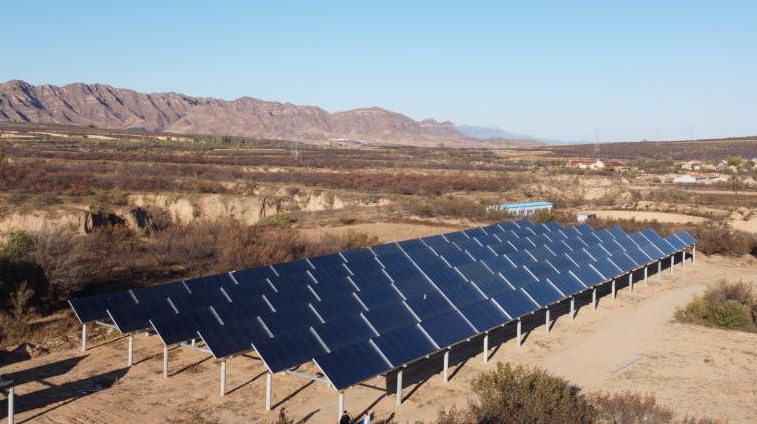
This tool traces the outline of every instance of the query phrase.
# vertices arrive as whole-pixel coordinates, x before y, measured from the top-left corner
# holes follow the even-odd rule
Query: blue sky
[[[419,119],[430,117],[462,124],[498,126],[512,132],[558,139],[612,140],[666,139],[757,134],[757,1],[501,1],[497,2],[345,1],[267,1],[263,2],[189,1],[51,1],[11,1],[3,6],[1,80],[20,79],[33,83],[99,82],[146,92],[169,91],[231,99],[246,95],[269,100],[318,105],[330,111],[377,105]]]

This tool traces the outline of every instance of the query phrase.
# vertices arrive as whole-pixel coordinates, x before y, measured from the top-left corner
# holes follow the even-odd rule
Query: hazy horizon
[[[33,84],[101,83],[143,92],[175,91],[190,95],[230,99],[247,96],[268,100],[320,106],[329,112],[375,106],[402,113],[418,120],[430,117],[463,125],[498,127],[512,133],[559,140],[610,141],[730,137],[757,134],[757,122],[752,117],[757,101],[757,6],[746,1],[706,2],[638,2],[622,5],[596,1],[565,4],[464,4],[383,2],[379,4],[338,3],[252,4],[229,2],[221,4],[165,2],[93,3],[84,2],[44,3],[33,1],[6,5],[8,34],[29,34],[30,19],[34,29],[32,36],[12,37],[6,49],[0,80],[21,79]]]

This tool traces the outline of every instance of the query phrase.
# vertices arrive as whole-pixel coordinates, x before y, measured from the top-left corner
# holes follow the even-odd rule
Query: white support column
[[[272,373],[268,372],[266,375],[266,392],[265,405],[266,411],[270,411],[271,410],[272,388]]]
[[[226,360],[223,360],[220,364],[220,396],[224,396],[226,391]]]
[[[686,250],[684,248],[681,252],[682,257],[681,264],[682,269],[685,268],[685,262],[686,262],[685,258],[686,254]]]
[[[693,245],[692,248],[692,265],[696,263],[696,245]]]
[[[550,312],[549,308],[546,308],[545,319],[545,329],[546,333],[549,333],[550,331]]]
[[[81,335],[81,350],[82,352],[86,352],[87,344],[87,324],[83,322],[82,326]]]
[[[617,280],[613,279],[611,285],[612,295],[612,299],[615,300],[616,296],[616,281]]]
[[[443,382],[447,383],[448,381],[448,375],[449,355],[450,350],[446,350],[444,354],[443,378]]]
[[[7,400],[8,404],[7,409],[7,420],[8,424],[14,424],[15,420],[14,419],[14,387],[10,386],[7,391],[7,396],[8,396]]]
[[[163,350],[163,377],[166,378],[168,377],[168,357],[169,353],[167,345],[164,345]]]
[[[644,283],[647,284],[648,284],[648,265],[645,265],[644,268]]]
[[[340,420],[344,412],[344,395],[343,391],[339,391],[338,394],[338,412],[337,423]]]
[[[573,297],[571,297],[570,302],[570,311],[571,321],[573,321],[575,317],[575,298]]]
[[[633,290],[633,272],[630,272],[628,276],[628,288],[629,292],[632,292]]]
[[[403,371],[401,368],[398,372],[397,377],[396,399],[396,405],[401,405],[402,401],[402,385]]]
[[[595,288],[593,288],[592,293],[592,307],[595,312],[597,308],[597,289]]]
[[[192,349],[195,349],[196,347],[196,339],[194,338],[192,339],[191,340],[191,345]]]
[[[521,319],[518,319],[517,324],[517,334],[516,338],[517,342],[517,346],[520,347],[522,344],[522,324]]]
[[[488,362],[488,348],[489,336],[488,332],[484,334],[483,345],[483,362],[486,363]]]
[[[662,260],[661,258],[657,263],[658,267],[658,273],[657,271],[658,279],[659,280],[663,279],[662,278],[662,270],[661,266]]]
[[[674,274],[674,262],[675,254],[672,254],[670,258],[670,275],[673,276]]]
[[[134,339],[133,334],[129,334],[128,338],[127,349],[127,366],[131,367],[133,364],[133,351]]]

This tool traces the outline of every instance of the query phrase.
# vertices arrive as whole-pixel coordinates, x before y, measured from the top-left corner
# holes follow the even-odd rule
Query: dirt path
[[[583,213],[596,213],[599,218],[618,219],[634,219],[638,221],[650,221],[655,220],[660,222],[677,223],[697,223],[709,221],[707,218],[697,216],[681,214],[660,212],[638,211],[616,210],[593,210],[582,212]]]
[[[376,421],[392,417],[398,422],[433,421],[440,407],[464,406],[471,395],[468,384],[477,373],[493,369],[495,361],[542,367],[587,390],[654,392],[659,402],[675,409],[678,414],[704,415],[734,422],[754,422],[757,410],[757,335],[678,324],[671,320],[676,307],[682,306],[695,294],[722,277],[756,279],[757,261],[751,258],[735,259],[701,256],[698,265],[676,270],[676,277],[652,278],[649,285],[637,284],[633,293],[623,289],[615,301],[603,296],[596,312],[584,305],[573,322],[566,315],[558,316],[551,332],[546,334],[539,314],[532,319],[537,325],[519,349],[508,335],[503,344],[492,343],[490,363],[483,364],[478,338],[452,351],[451,382],[443,383],[438,372],[442,358],[433,357],[409,368],[403,393],[407,398],[401,407],[396,407],[394,395],[386,396],[386,381],[380,377],[345,392],[346,408],[351,412],[372,411]],[[272,422],[281,406],[295,419],[313,423],[333,423],[337,405],[336,392],[323,386],[283,375],[273,376],[273,412],[263,412],[263,396],[265,389],[264,367],[254,356],[233,358],[228,364],[228,395],[218,397],[219,366],[205,355],[184,350],[171,350],[170,377],[165,380],[161,374],[161,343],[154,337],[136,336],[134,367],[124,368],[126,345],[124,338],[94,347],[83,357],[76,351],[65,351],[1,368],[0,373],[32,369],[17,376],[32,380],[17,387],[17,422],[76,423],[115,422]],[[640,359],[620,372],[612,370],[636,357]]]

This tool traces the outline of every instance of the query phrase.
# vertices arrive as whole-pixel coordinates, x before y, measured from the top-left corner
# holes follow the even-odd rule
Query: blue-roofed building
[[[553,203],[545,201],[538,201],[534,202],[527,202],[511,203],[495,205],[489,207],[490,210],[499,210],[506,211],[513,215],[522,216],[529,216],[541,210],[551,211],[553,207]]]

